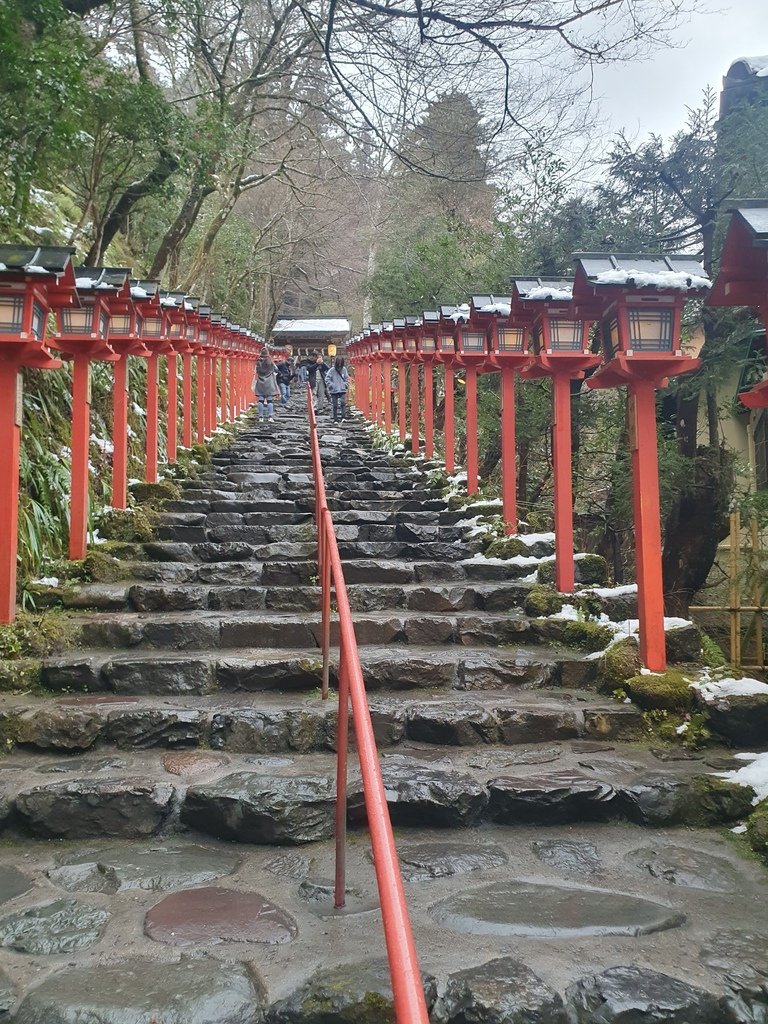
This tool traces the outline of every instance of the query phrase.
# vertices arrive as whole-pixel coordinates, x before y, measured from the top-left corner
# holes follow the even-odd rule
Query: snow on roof
[[[503,316],[509,316],[511,313],[511,303],[508,301],[500,301],[498,300],[484,305],[479,308],[477,312],[486,313],[491,313]]]
[[[271,334],[306,334],[310,335],[341,334],[349,334],[351,327],[347,317],[310,317],[308,318],[297,318],[293,319],[283,318],[278,319]]]
[[[732,62],[731,68],[734,64],[743,63],[755,77],[768,77],[768,55],[765,56],[749,57],[741,57]]]
[[[570,301],[572,298],[572,288],[561,288],[549,287],[543,285],[533,289],[522,297],[526,300],[566,300]]]
[[[149,298],[149,294],[143,287],[139,286],[131,286],[131,297],[138,299],[145,298]]]
[[[640,288],[649,287],[671,289],[679,291],[693,291],[711,288],[711,283],[709,279],[701,275],[673,271],[645,272],[630,268],[609,270],[598,273],[592,280],[596,285],[606,285],[617,284]],[[530,294],[528,298],[534,297]]]

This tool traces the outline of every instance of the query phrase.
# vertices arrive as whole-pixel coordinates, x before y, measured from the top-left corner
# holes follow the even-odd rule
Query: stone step
[[[91,612],[85,615],[73,614],[72,622],[80,648],[108,648],[114,650],[145,647],[174,650],[197,650],[254,647],[295,649],[321,645],[322,623],[320,614],[304,612],[299,615],[265,609],[261,611],[230,611],[225,614],[201,610],[192,615],[187,611],[140,613]],[[456,645],[493,647],[538,642],[541,638],[541,629],[551,630],[551,623],[545,620],[541,625],[519,611],[471,613],[413,611],[393,612],[384,610],[356,614],[354,624],[358,645],[362,647],[400,644],[430,646]],[[338,623],[334,618],[331,624],[331,644],[338,644]]]
[[[150,581],[142,583],[84,584],[75,592],[64,594],[64,607],[75,609],[154,611],[267,609],[280,611],[321,610],[321,594],[318,585],[269,586],[253,585],[253,573],[239,580],[241,585],[203,585],[194,582]],[[514,582],[491,584],[465,584],[350,584],[347,592],[353,612],[366,612],[391,609],[440,612],[478,610],[493,612],[520,610],[531,585]],[[163,567],[184,567],[184,563],[161,563]],[[231,580],[237,581],[237,573],[227,574]]]
[[[59,840],[54,844],[8,835],[0,849],[0,871],[7,880],[2,916],[3,933],[14,936],[0,952],[4,1006],[17,1023],[162,1021],[174,1024],[323,1024],[341,1020],[381,1024],[394,1019],[369,844],[363,837],[349,844],[347,858],[348,912],[333,915],[328,882],[334,875],[333,842],[326,839],[289,851],[180,833],[164,838]],[[465,1024],[469,1021],[551,1024],[614,1024],[631,1019],[639,1024],[754,1024],[762,1014],[765,979],[764,876],[721,837],[698,829],[666,834],[650,851],[648,830],[626,822],[621,826],[552,826],[544,833],[529,826],[485,825],[481,833],[437,828],[399,835],[398,852],[433,1024]]]
[[[163,752],[149,749],[100,758],[98,751],[62,761],[60,755],[13,751],[4,762],[4,829],[41,839],[138,838],[186,830],[240,843],[293,846],[333,836],[335,754],[294,752],[291,757],[212,751]],[[502,825],[631,822],[642,826],[723,825],[742,818],[751,808],[752,790],[713,777],[703,762],[660,764],[649,754],[616,742],[612,751],[594,753],[594,743],[565,740],[536,759],[542,748],[531,747],[524,758],[518,748],[451,748],[409,749],[381,755],[381,765],[392,822],[399,828],[469,828],[488,821]],[[350,824],[364,825],[365,816],[359,772],[351,766],[348,794]]]
[[[250,544],[244,541],[187,543],[183,542],[157,541],[142,545],[148,559],[163,561],[201,562],[254,560],[265,561],[286,559],[297,560],[315,559],[316,544],[286,541],[267,544]],[[394,559],[420,561],[463,561],[479,550],[480,544],[474,541],[446,542],[434,541],[412,542],[362,542],[341,540],[338,545],[341,559]],[[511,578],[515,567],[511,567],[506,575]]]
[[[194,544],[210,542],[217,544],[242,542],[256,546],[277,543],[295,543],[314,542],[316,533],[312,518],[306,518],[304,522],[274,526],[261,520],[264,525],[227,523],[209,524],[201,513],[198,522],[191,522],[196,516],[180,515],[177,522],[166,521],[158,525],[156,533],[159,540]],[[465,528],[436,524],[337,523],[334,531],[338,542],[383,542],[393,544],[398,542],[451,544],[463,542],[467,532]]]
[[[272,690],[286,692],[317,689],[322,682],[322,663],[318,647],[294,650],[241,648],[227,651],[177,651],[138,649],[117,653],[112,649],[75,652],[43,661],[40,679],[44,688],[54,692],[116,693],[124,695],[200,695],[224,691],[262,692]],[[560,686],[568,688],[589,686],[596,676],[596,661],[585,659],[583,653],[565,648],[516,646],[503,648],[410,646],[401,645],[387,648],[361,647],[360,656],[367,690],[403,691],[427,688],[461,691],[495,690]],[[332,680],[335,686],[337,655],[331,652]],[[31,666],[21,660],[15,663],[20,673]]]
[[[177,698],[106,695],[70,696],[57,699],[0,696],[0,726],[8,751],[15,746],[46,752],[77,753],[107,746],[121,750],[201,748],[252,754],[285,754],[335,750],[338,705],[335,695],[323,702],[319,697],[304,698],[264,692],[258,696],[238,694]],[[583,738],[601,742],[639,738],[643,731],[642,717],[635,707],[566,691],[537,691],[515,695],[487,691],[475,693],[471,699],[439,697],[432,691],[411,691],[404,697],[377,696],[371,700],[371,713],[378,746],[386,749],[411,742],[446,746],[482,746],[556,743],[563,740]]]

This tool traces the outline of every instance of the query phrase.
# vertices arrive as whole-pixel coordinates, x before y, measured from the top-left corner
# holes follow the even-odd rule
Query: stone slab
[[[231,942],[256,943],[274,945],[291,942],[299,932],[294,920],[284,911],[265,897],[257,893],[217,887],[206,887],[186,890],[172,894],[150,909],[145,918],[145,933],[153,940],[177,946]]]

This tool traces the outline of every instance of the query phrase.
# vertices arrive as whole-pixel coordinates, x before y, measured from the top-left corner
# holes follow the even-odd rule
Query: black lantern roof
[[[425,324],[437,324],[440,320],[440,312],[436,310],[425,310],[422,315],[422,322]]]
[[[477,313],[481,313],[494,314],[502,316],[509,316],[511,309],[511,296],[495,296],[491,294],[484,294],[482,295],[472,295],[471,300],[472,306]]]
[[[515,293],[521,300],[532,301],[570,301],[573,289],[573,278],[559,278],[549,277],[545,278],[528,276],[514,276],[510,278]]]
[[[406,324],[406,318],[393,318],[393,327],[396,329],[401,329],[405,328]]]
[[[161,292],[161,296],[160,300],[162,306],[170,308],[176,308],[181,310],[185,309],[186,294],[182,292]]]
[[[469,306],[465,304],[459,306],[455,305],[441,305],[439,308],[442,319],[448,319],[452,320],[456,323],[462,322],[468,320],[470,312]]]
[[[124,287],[130,276],[130,269],[122,268],[75,267],[76,286],[79,291],[96,290],[104,290],[117,291]]]
[[[417,316],[406,316],[405,321],[405,327],[418,327],[422,325],[422,318]]]
[[[198,304],[197,308],[197,312],[200,317],[211,317],[211,306],[203,304]]]
[[[159,293],[159,282],[150,280],[146,280],[132,279],[130,283],[131,287],[131,298],[139,300],[150,299],[155,299]]]
[[[75,253],[75,249],[68,247],[41,247],[18,245],[0,245],[0,272],[20,272],[63,275]]]
[[[642,288],[671,289],[684,292],[695,292],[709,289],[710,282],[700,261],[687,254],[672,255],[589,253],[576,253],[573,258],[590,285],[598,287],[623,286]]]

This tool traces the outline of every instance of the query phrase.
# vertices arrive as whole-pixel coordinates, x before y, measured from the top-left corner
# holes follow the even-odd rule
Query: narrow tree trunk
[[[194,183],[183,203],[181,208],[174,221],[166,232],[154,257],[149,275],[153,279],[159,279],[172,256],[179,250],[181,245],[195,224],[204,200],[217,189],[213,186],[203,186],[198,183]]]

